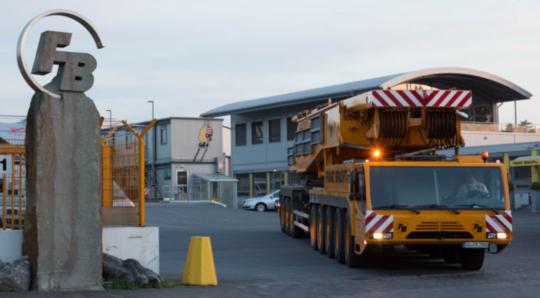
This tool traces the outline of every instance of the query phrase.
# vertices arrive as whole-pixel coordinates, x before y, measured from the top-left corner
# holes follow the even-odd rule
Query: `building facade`
[[[310,110],[321,104],[327,103],[329,99],[333,102],[339,101],[375,89],[409,90],[418,89],[428,90],[437,89],[471,90],[473,95],[473,106],[462,111],[468,114],[469,122],[464,123],[463,134],[466,142],[477,146],[512,141],[540,141],[540,131],[523,131],[519,125],[498,123],[498,108],[499,103],[528,99],[532,96],[529,92],[506,80],[491,74],[475,70],[462,68],[434,68],[320,88],[234,103],[219,107],[202,114],[201,117],[211,117],[231,115],[232,139],[232,150],[231,171],[238,182],[238,198],[245,198],[263,195],[278,189],[284,184],[299,182],[298,176],[290,171],[287,162],[287,148],[292,147],[294,143],[294,132],[297,126],[291,120],[296,114],[305,110]]]

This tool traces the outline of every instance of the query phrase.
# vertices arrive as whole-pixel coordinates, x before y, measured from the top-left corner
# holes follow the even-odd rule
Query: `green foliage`
[[[531,185],[531,190],[540,190],[540,183],[538,182],[533,182]]]
[[[135,290],[153,288],[168,288],[181,286],[181,284],[169,281],[159,276],[161,283],[159,284],[149,284],[141,286],[134,282],[124,281],[117,279],[107,279],[106,281],[112,282],[112,286],[104,286],[108,290]]]

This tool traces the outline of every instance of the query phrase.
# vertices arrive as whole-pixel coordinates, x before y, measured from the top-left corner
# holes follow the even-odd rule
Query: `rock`
[[[5,265],[0,271],[0,292],[16,292],[29,291],[30,287],[30,279],[31,267],[29,258],[26,256],[15,261],[11,264]],[[2,267],[1,264],[5,264],[0,261],[0,268]]]
[[[103,277],[106,279],[118,279],[124,281],[135,281],[138,285],[155,284],[159,284],[161,282],[157,274],[151,270],[144,267],[136,260],[132,259],[128,259],[124,261],[118,258],[105,253],[103,253]]]
[[[0,260],[0,270],[2,270],[6,265],[7,264],[3,263],[4,262]]]
[[[32,267],[32,289],[37,291],[88,290],[102,289],[101,250],[102,252],[101,215],[102,180],[99,114],[93,101],[82,93],[70,92],[62,92],[62,98],[56,98],[38,91],[33,97],[28,113],[26,130],[27,194],[27,202],[24,230],[23,254],[29,256]],[[44,88],[60,93],[55,87],[56,78]]]

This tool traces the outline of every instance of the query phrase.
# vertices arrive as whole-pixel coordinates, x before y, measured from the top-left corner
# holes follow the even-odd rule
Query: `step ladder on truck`
[[[294,146],[288,149],[288,162],[291,170],[298,174],[301,182],[297,185],[286,185],[281,188],[279,217],[282,231],[296,238],[302,237],[305,231],[309,233],[312,248],[351,267],[361,267],[373,252],[391,252],[397,247],[444,259],[445,263],[459,263],[467,270],[478,270],[482,267],[485,253],[499,253],[512,241],[512,217],[510,209],[507,171],[502,163],[487,163],[488,155],[486,151],[480,156],[459,156],[459,148],[465,145],[460,130],[461,119],[468,118],[461,110],[472,106],[472,94],[468,90],[373,90],[336,103],[329,102],[311,111],[303,111],[291,120],[298,123]],[[455,156],[438,155],[437,150],[454,148]]]

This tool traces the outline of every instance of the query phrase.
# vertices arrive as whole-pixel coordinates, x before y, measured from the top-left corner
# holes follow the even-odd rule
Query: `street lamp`
[[[105,111],[110,113],[110,128],[112,131],[112,110],[107,110]]]
[[[154,118],[154,101],[149,101],[147,102],[152,103],[152,119],[151,120],[155,119]]]

